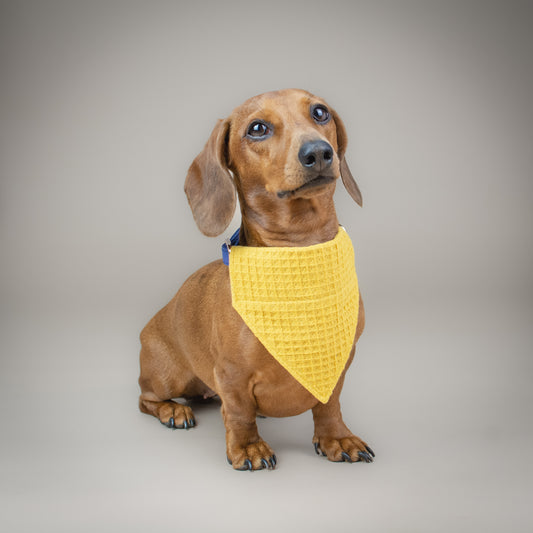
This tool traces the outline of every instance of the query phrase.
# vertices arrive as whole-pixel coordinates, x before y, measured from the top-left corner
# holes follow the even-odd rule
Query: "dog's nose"
[[[298,158],[303,166],[310,169],[312,168],[319,172],[330,166],[333,160],[333,149],[328,143],[322,140],[306,141],[301,147],[298,154]]]

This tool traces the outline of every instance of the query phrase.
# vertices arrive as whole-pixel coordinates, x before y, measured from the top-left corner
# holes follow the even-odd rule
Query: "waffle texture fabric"
[[[233,306],[253,333],[276,360],[300,383],[322,403],[326,403],[331,395],[350,355],[355,336],[359,307],[359,294],[352,243],[346,231],[341,227],[333,240],[321,244],[304,247],[262,247],[232,246],[229,261],[232,301]]]

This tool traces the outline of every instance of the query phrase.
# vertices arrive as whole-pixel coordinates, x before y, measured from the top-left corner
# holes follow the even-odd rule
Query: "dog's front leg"
[[[326,404],[319,403],[312,409],[314,422],[314,434],[313,441],[316,453],[326,456],[330,461],[339,462],[345,461],[350,463],[359,461],[372,462],[375,455],[371,448],[362,440],[351,432],[344,423],[342,417],[339,398],[344,380],[344,374],[339,381],[332,395]]]
[[[229,382],[223,379],[217,379],[218,393],[222,401],[222,415],[226,430],[227,459],[235,470],[250,470],[273,469],[276,465],[276,457],[272,449],[259,435],[256,422],[257,408],[252,392],[252,388],[248,379],[233,379]]]

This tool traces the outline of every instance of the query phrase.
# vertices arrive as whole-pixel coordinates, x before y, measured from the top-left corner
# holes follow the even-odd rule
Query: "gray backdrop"
[[[0,528],[4,531],[308,531],[422,532],[459,531],[532,531],[532,338],[533,48],[531,2],[317,1],[300,2],[2,1],[0,14],[1,160],[0,235],[2,321],[1,352]],[[225,463],[224,431],[217,405],[197,409],[199,425],[193,432],[171,431],[137,410],[138,332],[196,268],[218,257],[221,240],[203,237],[195,226],[182,189],[187,167],[203,146],[215,122],[251,95],[284,87],[302,87],[323,97],[341,114],[349,133],[348,159],[366,203],[360,210],[340,186],[336,194],[339,217],[354,241],[359,279],[367,310],[367,327],[343,392],[343,414],[355,433],[368,441],[378,454],[374,464],[332,464],[313,454],[311,415],[259,422],[261,434],[276,450],[280,465],[276,471],[247,474],[232,471]],[[236,215],[227,235],[240,223]]]

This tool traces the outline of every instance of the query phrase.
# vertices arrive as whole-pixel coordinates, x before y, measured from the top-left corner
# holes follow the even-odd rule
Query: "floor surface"
[[[2,433],[0,463],[0,487],[3,510],[0,519],[1,531],[84,532],[151,531],[229,532],[260,531],[471,532],[532,531],[533,470],[530,459],[533,437],[530,411],[533,399],[531,349],[531,307],[515,304],[501,307],[497,329],[487,305],[440,306],[437,310],[412,303],[411,309],[367,303],[368,325],[343,390],[343,414],[350,427],[373,447],[377,456],[373,464],[335,464],[315,455],[311,441],[313,424],[309,413],[293,418],[259,420],[260,432],[275,450],[279,461],[277,470],[249,473],[235,472],[226,464],[223,426],[217,403],[197,407],[198,427],[190,431],[168,429],[137,410],[138,334],[145,316],[129,309],[48,314],[38,309],[13,311],[2,319],[5,354],[1,376]]]

